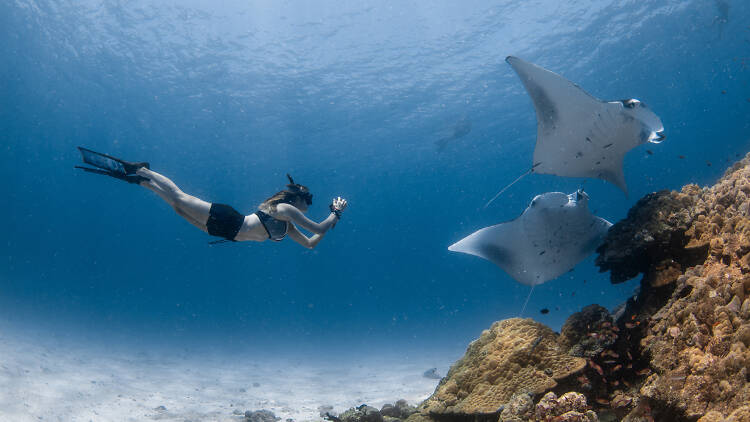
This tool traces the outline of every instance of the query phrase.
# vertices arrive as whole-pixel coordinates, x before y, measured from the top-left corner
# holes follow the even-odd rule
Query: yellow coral
[[[547,327],[530,319],[515,318],[494,323],[490,329],[483,332],[480,338],[470,344],[464,357],[455,363],[434,393],[421,407],[421,411],[430,414],[465,414],[470,415],[495,413],[516,393],[528,392],[534,394],[540,394],[557,386],[557,381],[583,369],[587,363],[584,359],[567,355],[557,343],[558,335]]]

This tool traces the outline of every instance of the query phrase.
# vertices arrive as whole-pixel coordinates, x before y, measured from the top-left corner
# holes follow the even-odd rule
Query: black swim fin
[[[83,162],[103,170],[110,172],[118,173],[122,175],[133,175],[140,168],[144,167],[149,169],[150,167],[148,162],[131,162],[125,161],[107,154],[100,153],[80,146],[78,148],[82,156]]]
[[[127,175],[122,173],[80,166],[75,166],[75,168],[81,169],[87,172],[108,176],[134,184],[139,184],[145,181],[149,181],[150,179],[143,177],[139,175]]]

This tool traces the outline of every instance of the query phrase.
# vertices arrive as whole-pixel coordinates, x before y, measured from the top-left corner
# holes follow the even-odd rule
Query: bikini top
[[[255,212],[256,217],[257,216],[267,232],[270,239],[276,241],[281,241],[286,235],[288,231],[288,222],[280,220],[274,218],[268,214],[259,210]]]

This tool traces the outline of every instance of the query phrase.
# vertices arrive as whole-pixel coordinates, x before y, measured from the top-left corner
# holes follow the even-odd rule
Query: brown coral
[[[612,282],[618,282],[643,272],[642,290],[637,300],[639,316],[645,328],[640,343],[640,352],[649,358],[653,373],[645,379],[640,388],[640,403],[630,416],[648,406],[656,418],[668,417],[672,420],[722,420],[734,412],[742,416],[741,407],[750,401],[750,321],[750,209],[750,159],[746,158],[734,165],[714,187],[702,189],[689,185],[680,192],[661,192],[642,199],[628,215],[627,220],[614,226],[600,252],[597,262],[603,270],[612,269]]]
[[[436,415],[458,414],[467,415],[498,414],[515,393],[541,394],[555,387],[558,381],[583,369],[587,363],[584,359],[567,355],[557,343],[558,336],[547,327],[530,319],[515,318],[494,323],[490,329],[483,332],[479,339],[470,344],[464,357],[454,364],[433,395],[421,405],[420,412]]]
[[[569,392],[564,394],[558,398],[554,392],[548,392],[537,404],[535,410],[535,420],[547,422],[593,422],[598,421],[597,415],[588,409],[587,400],[582,394],[574,392]]]
[[[750,401],[750,375],[747,370],[750,363],[750,340],[745,333],[750,333],[750,322],[740,317],[738,306],[732,306],[740,300],[732,292],[738,284],[743,284],[743,277],[740,268],[718,264],[694,267],[678,280],[678,288],[687,287],[688,294],[673,296],[663,308],[653,316],[646,336],[641,342],[644,351],[651,356],[651,366],[657,371],[647,381],[641,390],[642,395],[680,411],[690,420],[699,417],[711,410],[726,415],[736,408]],[[740,293],[745,295],[750,293],[744,290]]]

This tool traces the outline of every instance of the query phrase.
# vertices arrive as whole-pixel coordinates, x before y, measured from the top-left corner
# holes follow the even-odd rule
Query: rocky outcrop
[[[332,422],[399,422],[407,419],[408,417],[416,412],[416,408],[408,404],[405,400],[401,399],[394,404],[387,403],[382,406],[380,410],[364,404],[355,408],[351,408],[337,416],[330,413],[332,409],[330,406],[322,406],[319,408],[321,417]]]

